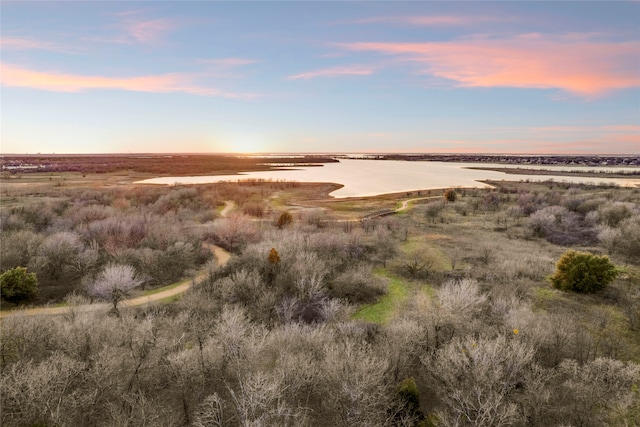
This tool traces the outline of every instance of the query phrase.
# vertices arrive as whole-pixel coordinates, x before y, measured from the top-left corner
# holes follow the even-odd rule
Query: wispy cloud
[[[320,77],[332,77],[361,75],[370,75],[375,71],[373,67],[357,65],[358,66],[348,66],[328,68],[306,72],[294,75],[288,76],[288,80],[309,79]]]
[[[532,153],[559,154],[565,154],[569,153],[573,154],[584,153],[617,154],[638,154],[638,139],[630,139],[628,135],[622,138],[592,139],[586,139],[570,141],[571,142],[558,143],[546,141],[538,141],[533,147]]]
[[[255,98],[257,94],[239,93],[229,92],[197,84],[194,75],[183,73],[175,73],[130,77],[116,77],[92,76],[54,72],[32,70],[12,64],[0,63],[1,84],[8,87],[22,87],[57,92],[80,92],[88,90],[117,90],[160,93],[174,93],[178,92],[203,96],[213,96],[231,98]]]
[[[593,126],[548,126],[525,128],[531,132],[550,132],[573,133],[616,133],[635,132],[638,142],[640,142],[640,125],[595,125]]]
[[[613,133],[623,133],[630,132],[637,133],[639,139],[640,137],[640,125],[630,124],[618,124],[616,125],[565,125],[543,126],[509,127],[505,127],[487,128],[482,131],[489,132],[507,132],[511,133],[515,132],[527,134],[546,133],[583,133],[590,134]]]
[[[379,23],[422,26],[464,26],[486,22],[502,22],[515,20],[514,18],[501,16],[477,15],[422,15],[420,16],[382,16],[359,19],[352,22],[358,24],[375,24]]]
[[[232,57],[227,58],[201,59],[197,62],[217,67],[224,68],[230,68],[244,66],[260,62],[262,61],[251,59]]]
[[[175,23],[168,19],[162,18],[163,19],[125,21],[125,26],[126,32],[129,38],[137,42],[146,44],[151,43],[155,43],[162,39],[164,35],[175,27]]]
[[[455,82],[458,87],[507,87],[547,89],[554,88],[589,98],[614,90],[640,86],[640,70],[638,64],[640,45],[637,41],[613,42],[593,41],[572,37],[535,34],[525,34],[510,38],[497,38],[481,37],[443,42],[412,43],[384,42],[364,42],[338,44],[346,50],[374,52],[395,57],[401,62],[417,64],[423,72]]]
[[[104,29],[107,33],[82,37],[82,40],[93,42],[132,45],[140,44],[143,45],[152,45],[157,44],[163,41],[168,33],[178,27],[178,20],[167,18],[151,18],[147,17],[148,11],[142,10],[131,10],[108,14],[108,16],[115,17],[116,21],[109,24]]]
[[[41,50],[59,52],[75,52],[79,51],[78,49],[63,45],[50,41],[19,37],[3,36],[0,40],[0,48],[7,50]]]
[[[245,78],[247,74],[247,66],[258,63],[263,61],[253,59],[234,57],[229,57],[227,58],[197,59],[194,61],[205,68],[204,72],[198,74],[204,78],[233,79]]]

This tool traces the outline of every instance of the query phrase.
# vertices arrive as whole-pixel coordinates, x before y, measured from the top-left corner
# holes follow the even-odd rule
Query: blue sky
[[[614,153],[640,154],[640,2],[111,2],[2,2],[1,7],[1,153],[212,152],[477,152],[500,153]]]

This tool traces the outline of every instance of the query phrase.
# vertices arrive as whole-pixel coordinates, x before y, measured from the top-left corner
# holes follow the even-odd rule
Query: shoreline
[[[481,163],[530,166],[535,165],[573,167],[640,167],[640,155],[524,155],[490,154],[352,154],[288,154],[265,156],[232,155],[228,154],[183,154],[161,153],[154,155],[120,155],[116,154],[58,155],[0,155],[0,170],[5,174],[30,174],[60,172],[103,173],[125,171],[145,172],[157,175],[188,176],[219,175],[241,174],[243,172],[268,171],[282,168],[317,167],[345,160],[391,160],[413,162]]]

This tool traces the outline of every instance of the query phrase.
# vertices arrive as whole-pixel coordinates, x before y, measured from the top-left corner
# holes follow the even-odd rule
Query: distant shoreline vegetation
[[[640,176],[640,169],[636,169],[625,171],[594,170],[558,170],[525,168],[495,167],[469,167],[466,169],[481,170],[487,170],[506,173],[506,174],[537,175],[544,175],[567,176],[590,177],[626,178],[628,178]]]
[[[606,166],[640,166],[640,156],[635,155],[529,155],[523,154],[519,155],[499,154],[475,154],[469,153],[467,154],[381,154],[361,155],[343,156],[343,158],[377,160],[433,161],[442,162],[483,163],[497,163],[531,165],[580,166],[591,166],[595,167]]]
[[[302,154],[298,153],[284,154],[253,154],[249,155],[213,154],[165,154],[125,154],[59,155],[0,155],[0,168],[4,175],[18,173],[64,172],[103,173],[129,171],[162,175],[190,176],[199,175],[224,175],[237,174],[241,172],[266,171],[288,167],[306,167],[338,162],[342,159],[357,160],[389,160],[470,163],[486,163],[525,166],[516,168],[477,167],[471,169],[481,169],[516,174],[528,174],[543,175],[545,170],[538,169],[528,169],[526,166],[568,166],[601,168],[602,167],[640,167],[640,155],[500,155],[478,154]],[[637,170],[616,172],[575,170],[575,171],[553,171],[554,175],[628,177],[640,175]]]
[[[236,174],[240,172],[263,171],[271,170],[284,166],[312,166],[338,161],[330,156],[308,155],[255,156],[189,154],[123,155],[16,155],[0,157],[0,167],[3,173],[66,172],[97,173],[106,173],[124,171],[129,171],[162,175],[225,175]]]

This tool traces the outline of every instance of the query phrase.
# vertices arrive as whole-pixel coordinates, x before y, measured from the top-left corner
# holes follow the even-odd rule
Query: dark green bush
[[[406,377],[397,387],[398,393],[403,401],[405,401],[410,411],[419,411],[419,391],[416,383],[413,377]]]
[[[598,256],[585,252],[581,252],[570,250],[561,256],[556,265],[556,272],[551,278],[552,285],[557,288],[564,291],[573,291],[583,293],[592,293],[603,289],[609,283],[616,278],[618,271],[613,263],[612,264],[607,256]]]
[[[14,303],[26,302],[35,299],[38,294],[38,284],[36,274],[27,272],[27,268],[23,267],[17,267],[0,274],[0,291],[2,299]]]

